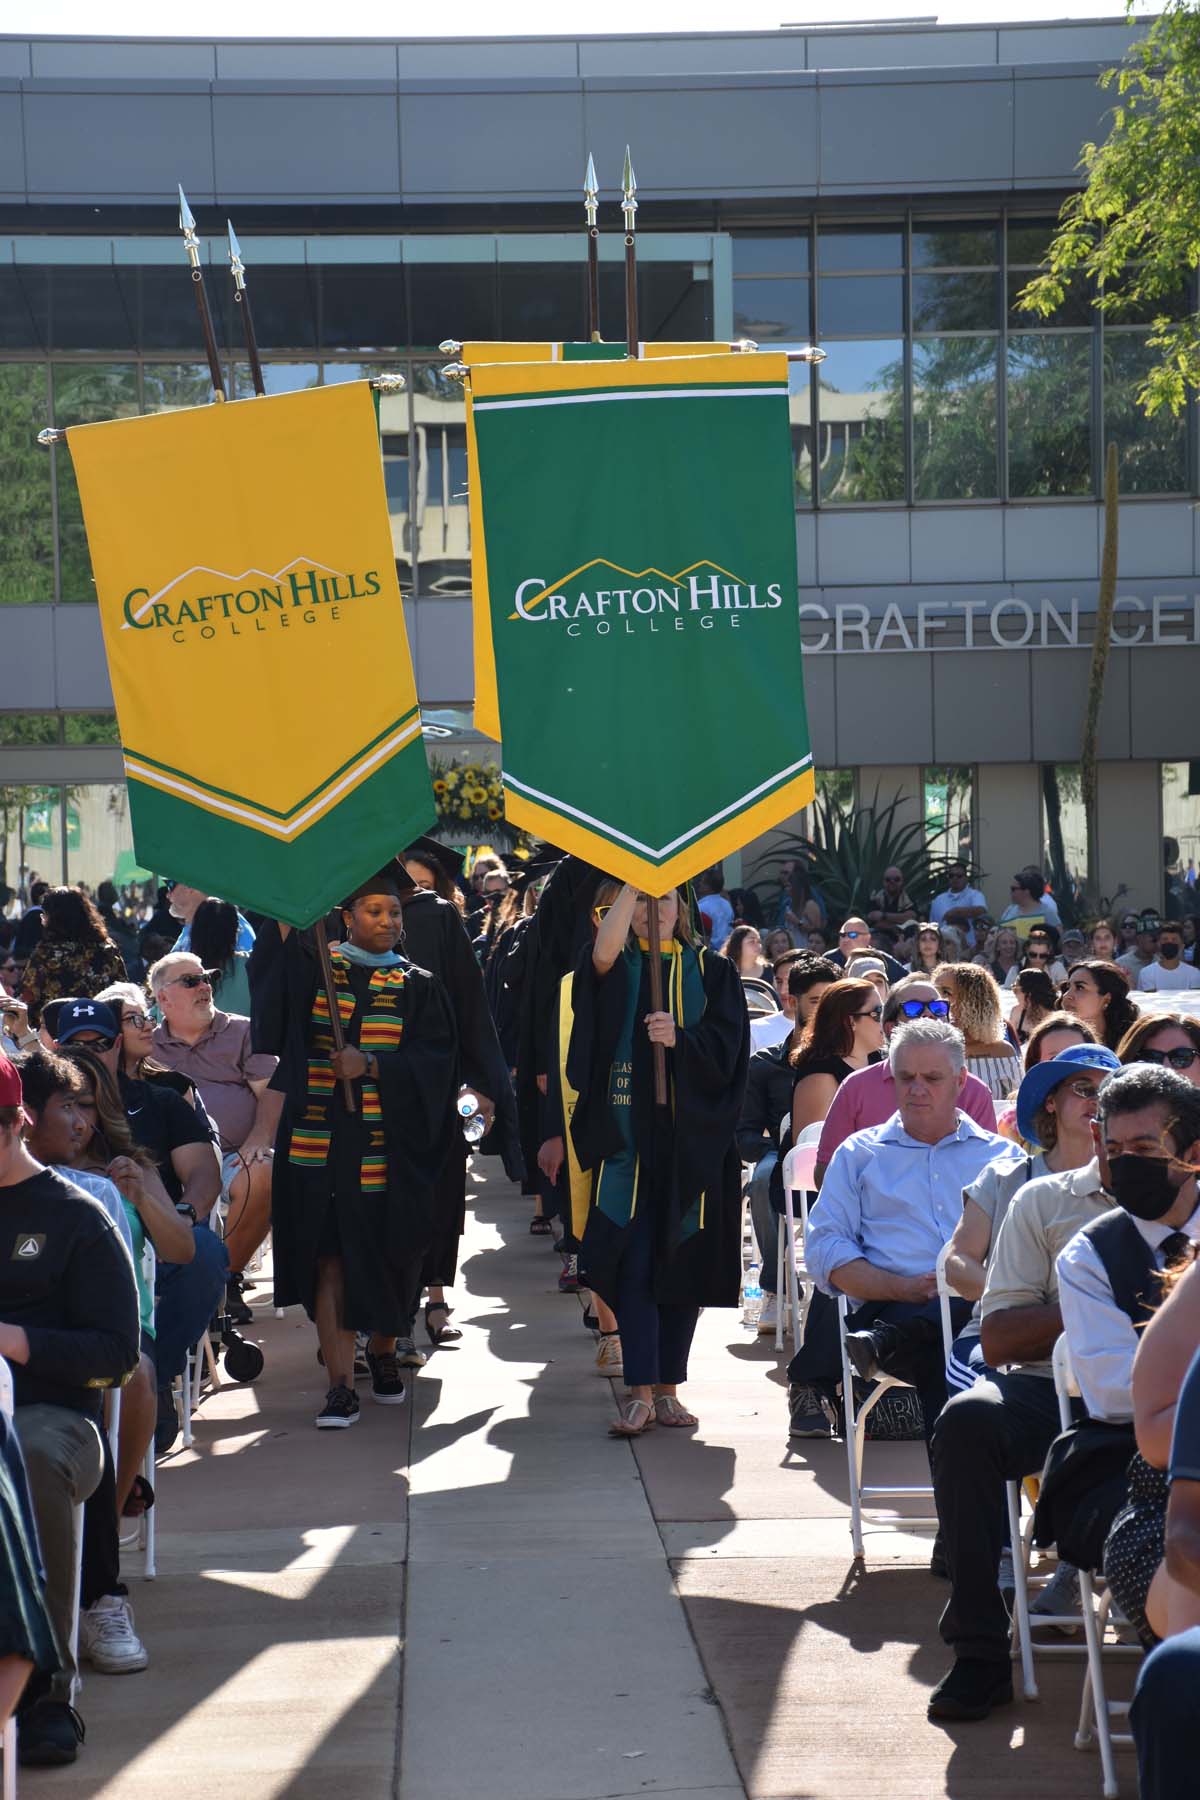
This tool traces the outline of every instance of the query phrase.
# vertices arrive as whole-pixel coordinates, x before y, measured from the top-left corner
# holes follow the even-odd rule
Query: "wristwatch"
[[[196,1209],[189,1203],[180,1201],[175,1203],[175,1210],[182,1216],[188,1217],[193,1225],[198,1224],[198,1215]]]

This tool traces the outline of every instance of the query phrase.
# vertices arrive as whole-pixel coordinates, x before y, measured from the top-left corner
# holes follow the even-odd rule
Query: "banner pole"
[[[205,286],[195,221],[181,185],[179,185],[179,227],[183,235],[185,250],[188,258],[209,368],[213,401],[225,402],[226,395],[214,329]]]
[[[597,218],[598,210],[598,188],[593,158],[589,152],[584,187],[587,227],[588,297],[588,332],[590,341],[596,343],[602,341],[599,326],[599,277],[598,258],[599,234]]]
[[[239,308],[254,392],[257,397],[265,397],[266,390],[246,281],[245,266],[232,222],[227,219],[228,254],[234,287],[234,299]]]
[[[636,196],[637,183],[631,162],[630,148],[627,144],[623,173],[623,191],[622,208],[625,226],[625,256],[627,357],[637,358],[639,351],[636,244],[635,240],[637,203]]]
[[[328,941],[325,930],[324,920],[318,920],[312,928],[322,979],[329,1005],[331,1029],[335,1050],[339,1052],[346,1047]],[[344,1078],[342,1084],[346,1111],[353,1114],[358,1110],[353,1084],[348,1078]]]

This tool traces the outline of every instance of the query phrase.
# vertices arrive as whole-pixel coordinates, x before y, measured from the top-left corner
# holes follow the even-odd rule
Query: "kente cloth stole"
[[[288,1162],[301,1167],[322,1167],[327,1163],[332,1135],[332,1114],[335,1080],[331,1061],[334,1049],[328,998],[324,986],[318,986],[310,1018],[307,1093],[303,1116],[292,1132]],[[402,996],[407,974],[402,966],[373,970],[361,1026],[358,1048],[365,1054],[397,1050],[403,1037]],[[379,1089],[376,1081],[364,1076],[358,1084],[359,1106],[367,1135],[360,1176],[362,1191],[379,1193],[387,1189],[387,1163]],[[350,963],[338,946],[330,952],[340,1018],[345,1028],[355,1012],[356,1000],[349,978]]]
[[[594,1204],[620,1227],[629,1224],[637,1211],[641,1166],[634,1139],[632,1082],[634,1033],[640,1022],[641,971],[650,945],[639,938],[636,950],[631,943],[623,952],[628,974],[625,1017],[611,1065],[608,1102],[625,1144],[624,1151],[604,1161],[595,1175]],[[703,950],[697,951],[675,939],[660,946],[664,969],[664,1007],[681,1027],[695,1026],[704,1011]],[[703,1196],[696,1204],[698,1211],[691,1230],[703,1225]],[[673,1082],[669,1081],[670,1103],[674,1106]]]

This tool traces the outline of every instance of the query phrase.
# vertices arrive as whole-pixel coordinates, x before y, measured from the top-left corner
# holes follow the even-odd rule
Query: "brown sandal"
[[[618,1438],[628,1438],[641,1435],[656,1425],[657,1421],[654,1407],[642,1400],[630,1399],[621,1406],[618,1418],[609,1426],[609,1435]],[[644,1413],[645,1417],[638,1422],[638,1408]]]
[[[675,1396],[660,1395],[655,1397],[654,1408],[657,1421],[665,1427],[680,1428],[696,1426],[699,1422],[697,1417],[684,1408]]]

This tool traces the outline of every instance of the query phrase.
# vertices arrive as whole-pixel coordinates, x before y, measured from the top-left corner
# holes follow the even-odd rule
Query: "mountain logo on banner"
[[[188,641],[188,627],[196,628],[201,638],[241,634],[244,624],[257,633],[277,625],[289,626],[297,608],[304,623],[315,623],[317,607],[334,608],[349,601],[373,598],[382,592],[379,570],[341,572],[313,559],[297,556],[273,574],[253,567],[238,574],[205,566],[193,566],[154,591],[138,586],[127,592],[122,603],[122,630],[171,630],[177,643]]]
[[[653,632],[665,621],[674,630],[683,631],[694,625],[711,630],[720,615],[775,611],[784,604],[784,583],[745,580],[715,562],[701,560],[670,576],[654,566],[635,571],[599,557],[548,586],[542,577],[531,577],[518,583],[510,619],[533,623],[551,622],[567,626],[568,636],[578,636],[588,629],[603,637],[615,628],[632,635],[645,620]]]

